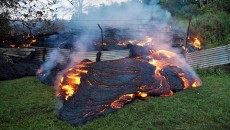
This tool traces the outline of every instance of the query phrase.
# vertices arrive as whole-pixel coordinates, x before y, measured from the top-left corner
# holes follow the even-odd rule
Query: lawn
[[[38,82],[35,77],[27,77],[19,79],[0,82],[0,129],[11,129],[15,130],[24,129],[41,129],[39,130],[48,129],[54,130],[87,129],[132,129],[222,129],[230,129],[230,75],[226,74],[221,75],[210,75],[201,77],[203,83],[203,87],[183,91],[177,93],[171,97],[149,97],[144,101],[140,100],[136,100],[118,111],[103,117],[91,121],[80,127],[74,127],[58,119],[57,115],[56,102],[54,95],[54,88],[46,86]]]

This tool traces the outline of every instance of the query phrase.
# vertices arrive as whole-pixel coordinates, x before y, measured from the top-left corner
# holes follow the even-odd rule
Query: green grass
[[[48,129],[54,130],[87,129],[166,129],[230,129],[230,75],[225,74],[221,75],[212,75],[201,77],[204,85],[200,88],[191,89],[176,93],[173,97],[148,97],[146,101],[136,100],[118,111],[91,121],[80,127],[74,127],[58,119],[56,109],[55,110],[56,103],[54,95],[54,90],[52,87],[48,87],[40,83],[33,77],[28,77],[20,79],[5,81],[0,81],[0,129],[10,129],[14,130],[27,129],[37,129],[41,130]]]

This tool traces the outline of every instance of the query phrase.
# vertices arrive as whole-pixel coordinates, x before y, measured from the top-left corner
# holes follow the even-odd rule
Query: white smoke
[[[145,40],[147,35],[148,36],[152,37],[154,42],[153,47],[157,50],[161,49],[175,52],[179,54],[179,50],[172,48],[171,45],[172,41],[170,32],[168,30],[170,24],[173,20],[171,15],[168,11],[164,9],[158,4],[160,0],[152,0],[148,5],[143,3],[140,1],[129,0],[129,1],[121,3],[112,3],[108,5],[102,4],[99,6],[91,6],[87,8],[87,13],[80,15],[76,15],[69,21],[65,23],[65,27],[73,31],[77,31],[81,33],[75,35],[72,42],[74,50],[83,52],[89,50],[89,48],[92,48],[92,42],[100,38],[100,30],[98,27],[98,23],[103,29],[110,28],[115,28],[121,30],[119,34],[125,37],[129,37],[132,40]],[[179,56],[179,57],[175,59],[174,63],[179,66],[183,66],[183,68],[195,75],[194,71],[189,67],[184,58]],[[82,57],[78,55],[71,55],[70,58],[73,63],[69,63],[69,67],[79,61],[78,57]],[[48,63],[45,63],[45,66],[48,66],[48,69],[53,67],[48,65],[55,63],[49,63],[53,61],[48,61]],[[56,52],[54,55],[57,56]]]
[[[158,4],[159,0],[152,0],[148,5],[144,4],[140,1],[135,0],[131,0],[121,3],[112,3],[108,5],[102,4],[99,6],[91,6],[87,8],[87,13],[80,15],[74,15],[72,19],[66,24],[66,28],[70,28],[72,30],[77,31],[81,31],[79,39],[85,39],[82,41],[84,43],[82,48],[87,48],[91,47],[93,41],[100,38],[100,30],[97,25],[99,24],[104,29],[110,28],[114,28],[119,29],[119,35],[130,38],[130,40],[142,40],[146,39],[146,36],[150,36],[154,38],[154,42],[157,42],[156,49],[165,49],[170,50],[169,45],[168,45],[171,41],[171,37],[167,33],[169,24],[172,20],[171,14],[166,10],[164,9]],[[74,41],[74,46],[80,46],[75,44],[80,42]],[[86,49],[81,49],[84,50]]]

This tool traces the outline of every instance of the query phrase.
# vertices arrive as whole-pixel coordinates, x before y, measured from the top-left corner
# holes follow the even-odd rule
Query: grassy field
[[[48,87],[40,83],[33,77],[27,77],[25,78],[7,81],[0,81],[0,129],[11,129],[15,130],[24,129],[40,129],[38,130],[48,129],[54,130],[89,129],[166,129],[230,129],[230,75],[225,74],[223,75],[210,75],[201,77],[203,83],[203,87],[183,91],[177,93],[171,97],[148,97],[146,101],[136,100],[135,101],[114,113],[108,115],[91,121],[80,127],[73,127],[57,118],[57,112],[55,108],[55,103],[54,90],[52,87]]]

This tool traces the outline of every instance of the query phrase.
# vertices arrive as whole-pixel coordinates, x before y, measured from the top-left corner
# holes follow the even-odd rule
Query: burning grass
[[[230,108],[229,100],[230,94],[230,84],[229,80],[230,76],[229,74],[223,74],[221,75],[208,75],[201,77],[203,83],[203,87],[199,88],[186,90],[178,93],[171,97],[147,97],[145,101],[137,100],[114,113],[87,123],[81,127],[73,127],[66,123],[57,119],[55,112],[55,100],[53,95],[54,91],[54,88],[45,86],[37,81],[35,77],[30,77],[19,79],[0,82],[1,91],[0,92],[1,101],[0,110],[0,128],[3,129],[229,129],[230,115],[229,107]]]

